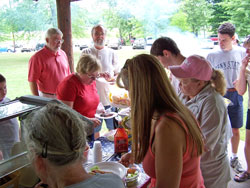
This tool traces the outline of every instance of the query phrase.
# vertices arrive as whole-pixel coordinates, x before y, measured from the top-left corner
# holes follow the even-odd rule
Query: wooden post
[[[70,1],[72,0],[56,0],[57,8],[57,12],[58,28],[62,31],[63,35],[64,43],[62,44],[62,48],[65,52],[67,55],[71,72],[73,73],[74,71],[74,63],[73,54],[72,37],[71,20],[71,16]]]

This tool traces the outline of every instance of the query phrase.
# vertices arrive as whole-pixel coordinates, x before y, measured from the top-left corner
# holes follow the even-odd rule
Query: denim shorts
[[[247,114],[246,128],[246,129],[250,130],[250,109],[248,109]]]
[[[232,102],[228,107],[228,113],[232,128],[241,128],[243,125],[243,97],[236,92],[238,91],[233,91],[235,92],[227,92],[225,96],[224,97],[228,99]]]

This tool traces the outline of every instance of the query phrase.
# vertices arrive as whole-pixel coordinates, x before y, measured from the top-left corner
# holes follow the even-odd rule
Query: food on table
[[[139,174],[138,173],[137,169],[133,168],[129,168],[127,171],[127,177],[129,177],[129,178],[134,176],[135,175]]]
[[[96,170],[100,170],[99,166],[94,166],[90,169],[91,171]]]
[[[115,77],[112,77],[106,80],[109,82],[115,82],[116,77],[115,79]]]
[[[94,175],[98,173],[101,174],[112,173],[110,172],[99,170],[101,169],[97,166],[93,166],[90,170],[92,170],[88,173]]]
[[[103,117],[110,117],[114,114],[110,113],[101,113],[100,116]]]
[[[110,93],[109,96],[110,101],[115,104],[118,105],[130,106],[130,100],[127,93],[122,94],[118,95],[112,95],[112,93]]]
[[[126,180],[126,184],[129,188],[129,186],[133,186],[137,181],[138,180],[139,172],[137,168],[133,166],[134,167],[128,168],[126,177],[125,182]]]

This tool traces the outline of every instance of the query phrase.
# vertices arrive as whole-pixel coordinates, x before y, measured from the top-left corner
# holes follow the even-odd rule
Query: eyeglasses
[[[99,36],[105,36],[105,33],[101,32],[95,32],[94,35],[98,37]]]
[[[96,76],[88,74],[87,73],[88,78],[95,80],[95,79],[100,78],[100,74],[97,74]]]
[[[63,39],[59,40],[58,39],[54,40],[55,43],[59,43],[57,42],[63,43],[65,41]]]

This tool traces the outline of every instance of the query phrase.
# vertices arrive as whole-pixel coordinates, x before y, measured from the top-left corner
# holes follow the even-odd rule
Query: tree
[[[182,3],[181,7],[181,11],[183,11],[187,16],[187,22],[188,24],[191,28],[193,33],[197,36],[198,36],[200,30],[206,31],[207,30],[209,26],[208,22],[211,17],[211,7],[209,3],[205,0],[184,0]]]
[[[87,33],[87,28],[89,17],[88,19],[89,12],[87,10],[83,9],[79,9],[79,8],[75,3],[71,4],[71,10],[72,16],[71,14],[72,26],[72,34],[73,38],[83,38],[89,35],[89,33]]]
[[[132,35],[133,36],[140,37],[144,37],[145,29],[144,31],[143,24],[128,12],[123,12],[119,11],[115,8],[111,8],[109,9],[104,11],[103,15],[107,26],[111,31],[114,28],[118,28],[119,32],[119,38],[124,39],[127,41],[131,38],[128,38]]]
[[[208,3],[210,3],[212,11],[211,16],[210,20],[209,18],[209,22],[210,28],[208,29],[214,33],[218,33],[217,32],[218,27],[222,24],[221,23],[228,21],[231,17],[228,13],[228,12],[225,7],[223,7],[221,3],[225,0],[207,0]]]
[[[17,33],[21,31],[26,34],[20,36],[22,37],[26,36],[29,40],[33,35],[33,31],[45,31],[48,27],[55,26],[55,22],[56,16],[53,17],[55,10],[55,3],[53,0],[49,0],[36,2],[28,0],[15,0],[10,2],[9,6],[4,6],[0,14],[1,23],[0,26],[1,32],[7,34],[11,34],[10,37],[13,42],[13,46],[15,47],[15,43],[17,35]]]
[[[236,32],[241,36],[246,36],[250,34],[250,27],[249,29],[250,21],[249,19],[250,15],[250,8],[249,10],[250,4],[250,0],[233,0],[235,1],[223,0],[225,1],[221,2],[221,6],[226,10],[227,10],[227,14],[230,15],[230,19],[227,20],[230,21],[236,26]]]
[[[107,4],[109,8],[104,10],[105,14],[104,21],[106,23],[110,22],[109,27],[112,28],[117,26],[109,21],[107,21],[107,17],[111,20],[116,21],[112,16],[116,17],[121,19],[123,23],[127,22],[125,25],[129,26],[132,22],[134,23],[133,28],[130,34],[134,33],[136,34],[137,37],[143,37],[150,36],[157,37],[161,33],[166,31],[169,23],[169,18],[171,13],[175,10],[170,2],[166,1],[154,0],[145,1],[137,0],[101,0],[97,2],[102,2]],[[121,24],[117,20],[115,23]],[[138,31],[135,33],[134,30]],[[110,16],[106,16],[109,14]]]
[[[172,26],[176,26],[182,30],[183,31],[192,31],[190,26],[188,25],[187,20],[187,16],[183,11],[179,11],[175,13],[170,19],[170,25]]]

